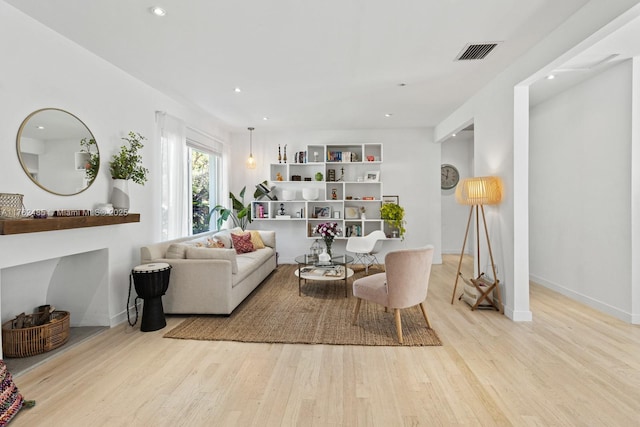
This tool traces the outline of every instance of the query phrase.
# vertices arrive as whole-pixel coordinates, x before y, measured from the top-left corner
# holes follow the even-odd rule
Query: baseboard
[[[113,327],[128,321],[127,315],[127,311],[123,310],[115,315],[116,316],[111,317],[110,322],[110,326]],[[136,320],[135,319],[135,305],[131,304],[129,307],[130,316],[132,321]],[[142,313],[142,300],[137,304],[138,310],[138,321],[142,320],[141,319]]]
[[[549,281],[535,275],[530,275],[530,281],[531,281],[539,285],[552,290],[592,308],[612,316],[627,323],[632,323],[636,324],[640,323],[640,314],[635,315],[627,312],[617,307],[615,307],[586,295],[580,293]]]

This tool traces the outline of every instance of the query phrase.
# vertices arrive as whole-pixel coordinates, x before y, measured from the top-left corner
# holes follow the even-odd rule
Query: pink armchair
[[[353,281],[353,293],[357,300],[353,316],[353,324],[356,324],[361,304],[363,299],[379,304],[387,308],[393,308],[394,312],[396,327],[399,343],[403,343],[400,309],[411,307],[419,305],[426,323],[429,328],[431,327],[424,305],[427,294],[433,255],[434,247],[430,245],[423,248],[399,250],[388,253],[385,258],[385,272],[367,276]]]

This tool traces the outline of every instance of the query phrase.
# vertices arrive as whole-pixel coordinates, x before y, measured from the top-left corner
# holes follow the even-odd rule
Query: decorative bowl
[[[302,191],[302,195],[305,200],[309,201],[318,199],[319,195],[319,189],[317,188],[304,188]]]
[[[282,192],[282,200],[287,201],[295,200],[297,192],[295,190],[291,190],[283,189]]]

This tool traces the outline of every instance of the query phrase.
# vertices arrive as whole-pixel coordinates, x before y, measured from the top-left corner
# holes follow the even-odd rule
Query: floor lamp
[[[502,312],[502,302],[490,240],[484,210],[484,205],[499,204],[502,198],[502,182],[497,176],[467,178],[459,183],[456,189],[456,198],[459,204],[471,206],[459,262],[452,296],[451,305],[454,301],[459,277],[465,248],[473,215],[475,208],[477,261],[479,276],[475,279],[470,279],[471,283],[479,293],[476,301],[471,309],[475,309],[485,298],[498,311]],[[481,212],[493,276],[493,282],[488,281],[480,271],[480,229],[479,222],[480,212]],[[495,304],[493,298],[489,299],[489,294],[495,289],[500,305]]]

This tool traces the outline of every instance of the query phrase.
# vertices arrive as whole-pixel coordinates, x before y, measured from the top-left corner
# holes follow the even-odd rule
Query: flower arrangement
[[[319,234],[323,239],[326,246],[327,254],[332,255],[331,248],[334,238],[340,234],[342,230],[338,226],[337,222],[329,222],[316,225],[313,229],[313,234]]]

